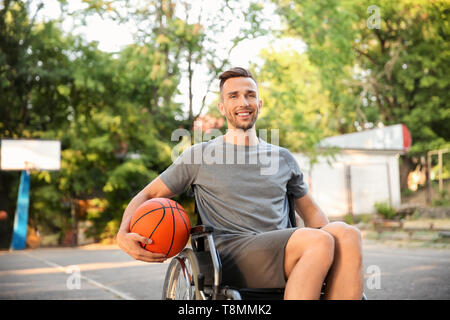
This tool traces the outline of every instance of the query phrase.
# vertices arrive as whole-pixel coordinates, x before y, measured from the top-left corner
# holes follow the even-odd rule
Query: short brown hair
[[[224,72],[219,76],[220,84],[220,92],[222,92],[223,84],[224,86],[225,81],[231,78],[240,77],[247,77],[252,79],[256,82],[255,78],[253,76],[250,71],[241,67],[234,67]]]

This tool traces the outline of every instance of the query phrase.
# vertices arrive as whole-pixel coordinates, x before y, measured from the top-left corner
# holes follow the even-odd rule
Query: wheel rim
[[[174,279],[172,287],[169,293],[169,298],[176,300],[191,300],[195,299],[195,288],[193,272],[192,267],[189,260],[184,258],[176,257],[178,263],[176,264]]]

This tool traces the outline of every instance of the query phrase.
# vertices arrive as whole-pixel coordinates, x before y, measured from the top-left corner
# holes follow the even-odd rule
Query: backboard
[[[61,145],[60,141],[54,140],[43,140],[21,139],[1,139],[1,153],[0,170],[50,170],[60,170],[61,149]]]

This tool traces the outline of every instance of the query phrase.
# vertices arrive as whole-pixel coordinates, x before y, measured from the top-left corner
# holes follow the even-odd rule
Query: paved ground
[[[367,297],[372,300],[377,300],[381,299],[388,300],[422,299],[431,300],[450,299],[450,249],[403,248],[373,244],[364,246],[365,290]],[[376,270],[378,266],[381,275],[378,289],[374,271]]]
[[[151,264],[135,261],[115,246],[103,247],[96,246],[88,248],[58,248],[29,250],[10,252],[0,251],[0,299],[160,299],[164,275],[169,262],[158,264]],[[372,243],[364,243],[365,293],[370,300],[387,299],[450,299],[450,250],[399,248]]]

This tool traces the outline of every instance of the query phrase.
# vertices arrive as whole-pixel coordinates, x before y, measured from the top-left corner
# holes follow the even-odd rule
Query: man
[[[285,299],[319,299],[323,281],[326,281],[325,299],[361,299],[363,287],[361,236],[357,229],[342,222],[329,223],[328,219],[310,196],[297,163],[288,150],[268,143],[256,136],[255,123],[262,107],[257,84],[250,72],[242,68],[232,68],[219,76],[221,100],[218,105],[221,114],[226,117],[228,125],[227,133],[209,141],[194,145],[185,151],[172,165],[134,197],[126,208],[117,238],[119,247],[136,259],[151,262],[161,262],[165,260],[164,254],[152,253],[141,248],[139,242],[146,243],[147,238],[129,232],[129,222],[133,213],[140,204],[149,199],[157,197],[171,197],[184,191],[191,185],[195,185],[196,201],[203,224],[215,227],[214,239],[222,261],[224,283],[248,287],[285,287]],[[304,220],[305,228],[289,228],[287,194],[294,196],[296,213]],[[267,159],[277,164],[276,170],[267,171]],[[201,162],[195,160],[199,154],[203,157]],[[233,153],[230,163],[229,153]],[[236,161],[236,157],[246,161]]]

